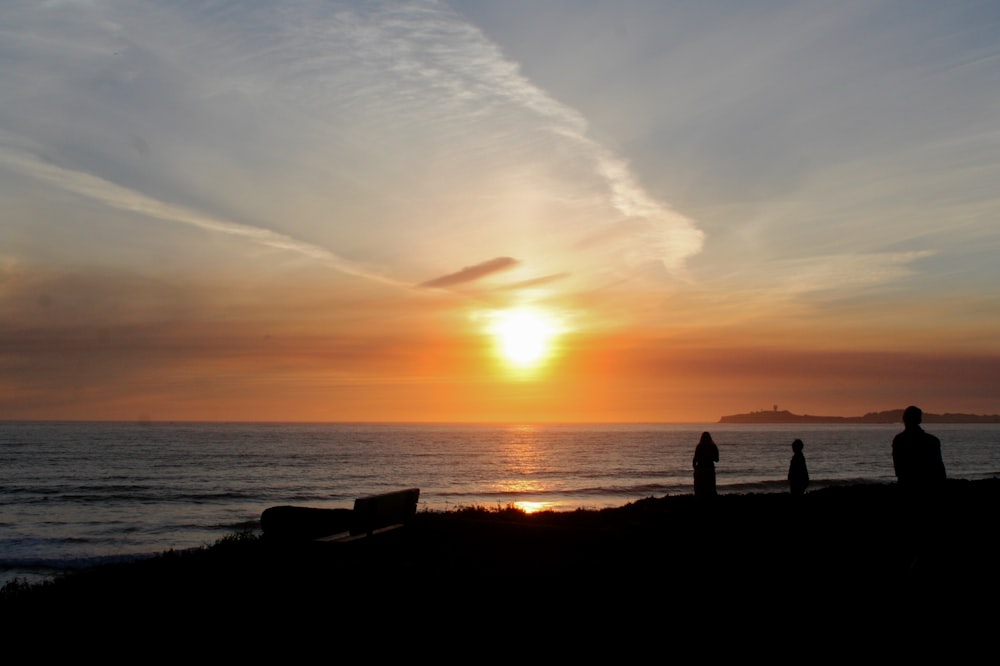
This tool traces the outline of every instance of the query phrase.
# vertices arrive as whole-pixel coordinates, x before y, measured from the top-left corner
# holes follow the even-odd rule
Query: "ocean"
[[[709,431],[721,449],[716,478],[720,494],[787,492],[786,475],[795,437],[804,440],[812,490],[826,486],[894,482],[890,442],[900,425],[580,424],[383,424],[0,422],[0,585],[14,578],[36,582],[81,567],[208,545],[236,532],[257,531],[262,510],[281,504],[350,508],[358,496],[411,487],[420,488],[418,511],[442,511],[471,506],[566,511],[615,507],[645,498],[692,493],[691,458],[701,432]],[[949,478],[976,480],[1000,476],[1000,424],[929,424],[924,428],[940,437]]]

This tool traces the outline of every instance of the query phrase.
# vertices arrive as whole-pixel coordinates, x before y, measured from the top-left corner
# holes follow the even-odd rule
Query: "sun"
[[[539,365],[551,355],[553,342],[561,329],[553,316],[537,308],[525,307],[518,307],[493,313],[489,330],[496,340],[498,352],[511,365],[517,368],[531,368]]]

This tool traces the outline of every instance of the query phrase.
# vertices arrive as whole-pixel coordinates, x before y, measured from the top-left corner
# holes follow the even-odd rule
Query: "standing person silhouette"
[[[920,426],[922,419],[922,412],[920,408],[911,405],[904,410],[902,418],[905,429],[894,437],[892,443],[892,454],[895,474],[899,485],[909,492],[924,494],[940,487],[946,479],[946,472],[942,457],[940,439],[924,431]]]
[[[942,457],[940,440],[921,429],[922,411],[917,407],[911,405],[904,410],[902,418],[905,428],[892,439],[892,457],[898,484],[902,491],[904,510],[901,515],[904,534],[912,551],[912,559],[908,567],[908,574],[919,580],[928,565],[932,566],[939,556],[942,544],[937,537],[942,530],[944,517],[938,505],[939,493],[943,490],[946,477],[946,472]]]
[[[719,451],[709,432],[703,432],[695,451],[693,459],[694,475],[694,489],[696,497],[716,497],[716,484],[715,465],[719,460]]]
[[[809,483],[809,476],[805,458],[803,453],[804,445],[801,439],[795,439],[792,444],[793,455],[790,462],[787,479],[789,483],[790,491],[792,495],[803,495]]]

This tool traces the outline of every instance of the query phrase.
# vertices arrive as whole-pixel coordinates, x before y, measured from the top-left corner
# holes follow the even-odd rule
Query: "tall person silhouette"
[[[941,443],[937,437],[926,432],[920,426],[922,419],[922,409],[911,405],[904,410],[903,415],[904,430],[895,436],[892,442],[892,453],[895,475],[900,486],[909,492],[924,494],[940,487],[946,479],[946,472],[941,453]]]
[[[940,501],[946,478],[946,472],[942,457],[940,439],[921,429],[922,411],[912,404],[903,411],[904,430],[892,439],[892,456],[898,484],[903,492],[904,510],[901,514],[904,533],[913,554],[908,567],[908,575],[918,580],[934,570],[934,562],[938,560],[944,544],[939,538],[945,518],[941,510]]]

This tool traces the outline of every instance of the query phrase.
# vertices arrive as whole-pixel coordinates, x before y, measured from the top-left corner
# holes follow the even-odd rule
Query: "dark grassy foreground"
[[[501,508],[419,513],[410,528],[368,541],[329,545],[273,543],[253,535],[234,535],[207,548],[78,572],[48,584],[7,587],[0,596],[4,627],[96,626],[188,638],[195,632],[217,637],[225,626],[241,627],[243,637],[267,646],[316,624],[342,635],[400,626],[453,631],[476,625],[502,633],[540,625],[549,639],[556,627],[571,626],[578,649],[591,641],[620,640],[624,631],[635,641],[687,640],[689,631],[729,632],[753,627],[777,641],[801,631],[833,637],[892,635],[891,625],[912,634],[947,626],[967,634],[965,641],[993,639],[973,627],[995,625],[1000,581],[997,537],[1000,479],[973,482],[952,480],[937,500],[920,506],[902,496],[895,485],[865,485],[817,490],[797,499],[785,494],[724,495],[707,505],[687,496],[645,499],[616,509],[532,514]]]

